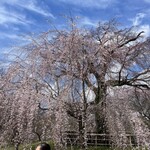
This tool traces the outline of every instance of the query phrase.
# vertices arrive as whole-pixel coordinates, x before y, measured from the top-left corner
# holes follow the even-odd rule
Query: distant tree
[[[131,104],[133,108],[133,109],[140,113],[140,116],[148,126],[150,130],[150,103],[149,98],[150,100],[150,91],[148,90],[139,89],[135,89],[132,94],[131,98],[130,99]]]
[[[115,143],[117,143],[117,146],[120,147],[125,147],[129,145],[130,144],[138,145],[139,146],[149,146],[149,138],[150,134],[149,129],[146,123],[144,123],[143,118],[143,117],[138,109],[140,107],[138,107],[134,104],[138,104],[138,102],[136,102],[135,88],[127,86],[121,88],[119,87],[114,87],[110,89],[109,89],[111,93],[108,97],[107,95],[107,106],[106,111],[107,115],[107,125],[109,126],[109,130],[112,135],[113,135],[112,140]],[[148,102],[144,101],[147,105],[148,107]],[[129,137],[132,135],[134,137]],[[131,143],[131,139],[132,139],[132,143]]]
[[[3,115],[0,120],[2,121],[1,140],[2,144],[12,144],[14,145],[16,150],[20,149],[19,148],[19,145],[25,142],[30,144],[30,140],[33,140],[33,131],[32,133],[33,125],[33,121],[34,113],[36,112],[37,108],[37,104],[35,100],[36,94],[36,93],[32,86],[33,86],[33,81],[31,86],[30,82],[28,77],[28,80],[25,75],[25,70],[23,71],[19,64],[12,64],[3,78],[3,82],[1,90],[2,95],[0,100],[3,108],[2,115]]]

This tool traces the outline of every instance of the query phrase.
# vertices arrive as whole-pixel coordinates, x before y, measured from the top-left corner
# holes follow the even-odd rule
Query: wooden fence
[[[108,134],[103,134],[91,133],[87,133],[87,145],[90,146],[113,146],[111,145],[115,146],[112,139],[113,139],[113,136]],[[65,134],[65,138],[67,145],[76,145],[80,144],[79,141],[79,135],[78,133],[68,132],[66,133]],[[126,134],[127,139],[128,139],[126,144],[130,146],[136,146],[135,138],[136,137],[130,134]],[[123,144],[123,137],[120,136],[120,143],[122,142]]]

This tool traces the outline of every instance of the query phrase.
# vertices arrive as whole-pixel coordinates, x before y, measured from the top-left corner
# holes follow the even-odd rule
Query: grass
[[[96,147],[98,148],[94,147],[96,148],[92,147],[87,149],[90,150],[113,150],[111,149],[110,149],[102,147]],[[1,150],[15,150],[14,147],[7,147],[5,148],[1,148]],[[75,150],[80,150],[82,149],[76,148],[72,149]],[[31,147],[26,147],[26,150],[29,150],[30,148]],[[23,147],[20,147],[19,150],[23,150]],[[35,150],[36,147],[32,147],[32,150]],[[71,150],[71,148],[66,149],[69,150]],[[54,148],[51,149],[54,150]]]
[[[30,150],[28,149],[32,150],[36,150],[35,149],[39,143],[40,142],[34,142],[36,143],[25,145],[20,145],[19,150]],[[123,149],[115,148],[111,148],[104,146],[100,146],[96,147],[88,147],[88,150],[121,150]],[[147,148],[143,149],[144,148],[133,148],[130,147],[125,149],[126,150],[149,150]],[[15,150],[14,146],[10,146],[5,148],[3,147],[4,148],[0,148],[0,150]],[[82,150],[80,148],[76,147],[74,147],[71,149],[71,147],[68,147],[67,150],[78,150]],[[54,150],[54,144],[51,142],[46,142],[49,143],[51,146],[52,150]],[[30,149],[31,148],[33,149]]]
[[[31,144],[23,144],[25,145],[21,144],[19,147],[19,150],[35,150],[35,148],[41,143],[39,142],[35,142]],[[0,150],[15,150],[14,146],[8,146],[6,147],[0,147]],[[51,145],[52,150],[54,150],[54,144],[51,142],[46,142]]]

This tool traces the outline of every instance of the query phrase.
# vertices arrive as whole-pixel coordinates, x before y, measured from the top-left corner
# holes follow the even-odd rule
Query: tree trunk
[[[96,132],[99,133],[105,133],[107,132],[106,119],[106,114],[105,116],[106,112],[105,113],[106,109],[106,95],[107,87],[103,81],[104,80],[99,79],[98,81],[98,85],[96,95],[95,102],[97,109],[95,111],[95,116]]]
[[[80,114],[78,119],[79,133],[79,144],[81,148],[83,148],[84,136],[83,138],[84,133],[83,135],[83,130],[84,126],[83,128],[82,118],[82,114]]]
[[[78,121],[79,125],[79,143],[81,148],[87,150],[87,130],[86,126],[87,120],[87,100],[85,90],[85,83],[83,79],[82,86],[83,94],[82,109],[81,113],[78,118],[79,118],[79,123]]]
[[[15,143],[15,150],[19,150],[19,146],[20,144],[19,143]]]
[[[86,121],[87,117],[86,114],[86,110],[83,110],[82,115],[79,115],[79,121],[78,119],[79,129],[79,142],[80,148],[85,149],[86,150],[87,148],[87,132],[86,123],[87,119]]]
[[[107,117],[102,113],[104,112],[97,112],[96,110],[95,114],[95,118],[96,130],[97,133],[107,133],[106,119],[105,117]]]
[[[85,150],[87,150],[87,119],[86,108],[83,112],[83,136],[84,140],[83,147]]]

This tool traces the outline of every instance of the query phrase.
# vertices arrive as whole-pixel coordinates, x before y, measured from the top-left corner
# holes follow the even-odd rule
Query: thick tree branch
[[[150,89],[150,87],[146,84],[142,84],[138,83],[140,84],[136,83],[131,83],[129,79],[129,81],[125,79],[126,80],[119,80],[121,81],[117,80],[110,80],[106,82],[107,85],[115,87],[113,86],[121,86],[126,85],[135,87],[142,88]]]
[[[139,38],[142,33],[144,33],[144,31],[141,31],[136,37],[129,39],[120,45],[119,44],[117,48],[120,48],[129,43],[133,41],[135,41]]]

